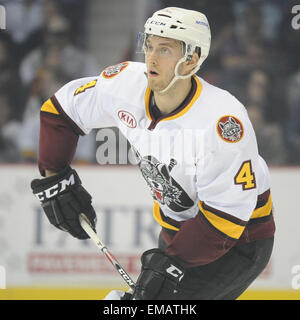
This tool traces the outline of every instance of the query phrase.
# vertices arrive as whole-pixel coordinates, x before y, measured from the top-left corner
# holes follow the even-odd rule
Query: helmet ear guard
[[[196,52],[199,58],[201,57],[201,48],[199,47],[195,47],[195,51],[190,54],[190,53],[187,52],[190,52],[192,51],[190,49],[186,49],[186,45],[185,42],[182,41],[183,49],[183,55],[186,55],[186,52],[187,54],[186,62],[187,61],[191,61],[193,54],[194,53]]]

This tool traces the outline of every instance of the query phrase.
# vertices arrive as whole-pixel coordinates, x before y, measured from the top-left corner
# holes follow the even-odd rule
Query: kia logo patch
[[[127,111],[121,110],[118,112],[118,116],[119,118],[124,124],[130,128],[136,128],[137,124],[135,117],[130,113]]]

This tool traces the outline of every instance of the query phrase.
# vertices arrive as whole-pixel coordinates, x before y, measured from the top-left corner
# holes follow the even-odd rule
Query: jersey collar
[[[202,84],[198,78],[194,75],[192,79],[195,83],[195,88],[192,93],[188,100],[187,98],[182,105],[169,114],[167,115],[162,116],[155,120],[151,113],[150,108],[150,102],[152,94],[153,94],[149,86],[147,87],[145,95],[145,103],[146,113],[148,118],[151,122],[149,129],[153,129],[158,122],[161,121],[166,121],[175,119],[183,115],[189,111],[202,92]]]

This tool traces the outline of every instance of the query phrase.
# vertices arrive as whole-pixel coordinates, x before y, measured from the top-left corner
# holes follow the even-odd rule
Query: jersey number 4
[[[243,162],[234,179],[235,184],[239,184],[242,185],[243,189],[243,190],[247,190],[254,189],[256,186],[255,174],[254,173],[252,170],[252,167],[251,160],[246,160],[248,161]]]
[[[92,88],[96,86],[97,81],[96,79],[92,81],[81,86],[75,91],[74,96],[80,93],[82,93],[86,91],[87,89]]]

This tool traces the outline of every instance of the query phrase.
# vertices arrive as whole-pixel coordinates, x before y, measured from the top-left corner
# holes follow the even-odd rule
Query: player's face
[[[170,82],[174,76],[174,70],[177,63],[179,59],[183,56],[181,43],[179,41],[172,39],[155,36],[149,36],[145,44],[145,60],[147,68],[148,75],[148,83],[150,87],[153,91],[160,91],[167,87]]]

